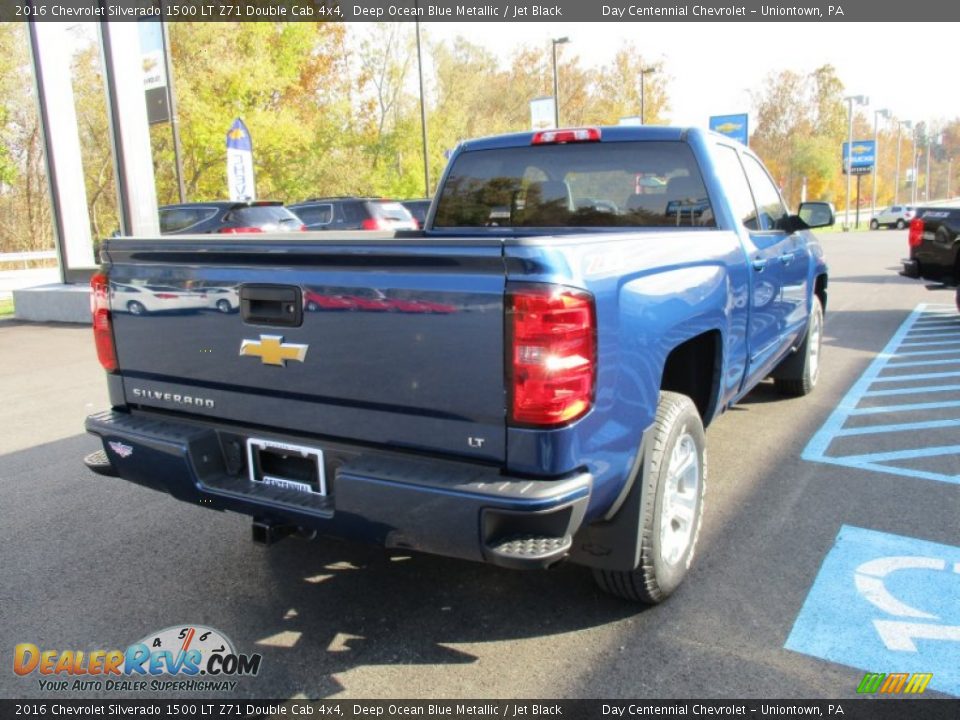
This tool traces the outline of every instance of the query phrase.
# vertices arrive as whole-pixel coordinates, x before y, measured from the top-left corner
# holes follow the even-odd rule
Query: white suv
[[[876,230],[883,226],[890,228],[905,229],[916,214],[916,209],[914,206],[900,205],[895,205],[883,209],[876,214],[872,219],[870,223],[870,229]]]

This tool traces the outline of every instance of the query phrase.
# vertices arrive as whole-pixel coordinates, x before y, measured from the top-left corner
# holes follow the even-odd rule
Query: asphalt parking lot
[[[821,383],[808,399],[783,400],[764,384],[709,428],[710,471],[705,522],[696,559],[684,586],[663,605],[642,610],[598,592],[587,570],[567,565],[548,572],[522,573],[428,556],[400,557],[372,548],[294,538],[267,549],[251,544],[248,518],[207,511],[84,469],[80,459],[98,445],[81,431],[84,417],[108,403],[88,328],[0,323],[0,395],[6,399],[0,454],[0,697],[38,697],[37,678],[16,676],[10,669],[14,645],[28,641],[47,648],[88,650],[122,648],[161,628],[196,623],[220,629],[240,650],[264,655],[260,674],[240,680],[232,695],[246,697],[461,698],[852,698],[864,672],[933,672],[927,696],[960,696],[960,442],[960,322],[950,292],[898,277],[895,270],[907,244],[905,231],[822,235],[831,271]],[[75,692],[74,697],[118,696],[116,692]]]

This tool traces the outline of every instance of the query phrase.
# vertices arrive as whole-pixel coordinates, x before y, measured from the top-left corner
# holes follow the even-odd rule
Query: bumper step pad
[[[84,463],[88,469],[97,474],[109,477],[118,477],[118,473],[113,466],[104,450],[101,449],[88,455],[84,458]]]
[[[488,545],[487,552],[496,559],[496,564],[503,566],[520,568],[545,567],[563,558],[568,552],[572,544],[572,536],[558,537],[531,535],[516,535],[499,540],[493,545]]]

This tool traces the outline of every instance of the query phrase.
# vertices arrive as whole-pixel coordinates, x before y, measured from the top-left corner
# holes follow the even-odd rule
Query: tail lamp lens
[[[388,222],[380,218],[365,218],[361,224],[361,229],[373,231],[388,230],[392,229],[391,224]]]
[[[924,221],[919,218],[914,218],[910,223],[909,227],[908,240],[909,247],[913,248],[921,246],[924,229]]]
[[[263,228],[251,226],[249,227],[225,227],[218,230],[218,233],[223,234],[239,234],[262,233],[264,232]]]
[[[113,336],[110,303],[109,281],[105,275],[98,273],[91,278],[91,303],[92,323],[96,348],[99,361],[106,371],[113,372],[117,370],[118,366]]]
[[[519,284],[509,287],[507,295],[507,319],[510,336],[507,364],[509,374],[510,416],[513,424],[543,427],[563,425],[581,417],[589,411],[593,404],[596,375],[596,330],[595,309],[592,295],[576,289],[553,285]]]

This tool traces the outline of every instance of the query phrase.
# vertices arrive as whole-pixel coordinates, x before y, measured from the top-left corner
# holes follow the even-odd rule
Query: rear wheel
[[[806,335],[802,343],[795,353],[784,360],[782,366],[776,370],[775,385],[780,394],[796,397],[807,395],[814,389],[819,377],[823,327],[823,309],[819,298],[814,294]]]
[[[225,299],[217,300],[216,307],[221,313],[229,313],[233,310],[231,303]]]
[[[624,599],[650,604],[660,603],[673,592],[685,576],[692,560],[701,525],[706,476],[706,444],[702,422],[694,403],[687,396],[671,392],[661,392],[649,452],[644,499],[640,521],[641,546],[639,567],[631,571],[593,569],[595,580],[604,591]]]
[[[878,220],[874,219],[870,221],[870,229],[873,230],[878,230],[880,226]]]
[[[907,224],[905,220],[901,218],[897,220],[895,225],[897,229],[901,230],[907,227]]]

